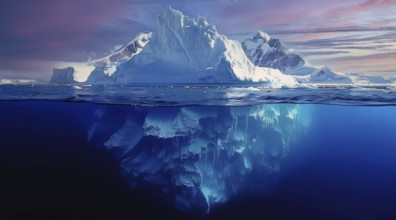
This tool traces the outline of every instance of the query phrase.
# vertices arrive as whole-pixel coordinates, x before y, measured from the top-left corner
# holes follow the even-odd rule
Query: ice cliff
[[[75,71],[73,67],[66,67],[68,68],[60,69],[53,69],[53,74],[50,80],[50,83],[65,83],[70,84],[78,82],[75,79]]]

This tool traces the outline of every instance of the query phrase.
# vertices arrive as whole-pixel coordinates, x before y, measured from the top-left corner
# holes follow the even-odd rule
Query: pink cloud
[[[372,13],[373,19],[382,13],[389,12],[391,7],[395,6],[396,0],[334,0],[330,1],[324,0],[313,1],[307,0],[294,1],[288,0],[269,1],[249,0],[244,1],[238,1],[234,3],[228,3],[221,7],[213,9],[219,13],[219,21],[222,18],[227,18],[227,22],[226,26],[227,31],[232,31],[232,29],[242,29],[246,31],[259,28],[297,28],[304,29],[336,27],[357,26],[363,25],[361,22],[367,17],[363,17],[363,13]],[[380,14],[378,10],[382,10]]]
[[[382,10],[382,13],[390,9],[390,7],[395,6],[396,0],[364,0],[366,1],[361,1],[351,5],[341,5],[328,11],[325,16],[337,18],[342,18],[354,16],[357,17],[362,13],[374,12],[376,10]],[[343,20],[347,21],[347,18]]]

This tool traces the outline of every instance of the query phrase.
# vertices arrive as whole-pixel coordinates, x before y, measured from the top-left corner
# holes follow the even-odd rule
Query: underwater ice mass
[[[121,162],[121,171],[132,187],[149,185],[160,187],[163,194],[170,194],[174,196],[174,204],[180,209],[205,213],[209,211],[211,205],[225,201],[245,187],[256,184],[249,181],[253,175],[264,179],[270,174],[279,170],[279,164],[286,155],[291,144],[306,125],[302,122],[300,107],[296,105],[278,105],[274,104],[240,107],[181,107],[159,108],[129,107],[127,112],[117,113],[117,117],[121,117],[125,120],[115,120],[114,112],[108,111],[105,107],[96,111],[97,120],[90,129],[88,137],[90,141],[112,153]],[[117,127],[114,132],[109,132],[108,127]]]

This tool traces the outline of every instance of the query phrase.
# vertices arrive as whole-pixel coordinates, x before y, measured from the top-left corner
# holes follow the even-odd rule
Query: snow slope
[[[87,82],[93,83],[98,82],[105,81],[112,76],[113,73],[116,72],[118,66],[125,62],[129,61],[131,59],[135,56],[139,54],[149,41],[153,33],[140,33],[138,36],[116,51],[105,57],[100,59],[94,60],[88,63],[88,65],[96,67],[92,72],[88,78]]]
[[[128,61],[130,59],[141,52],[142,48],[146,45],[149,40],[151,36],[151,33],[141,33],[135,38],[119,49],[113,53],[103,58],[94,60],[86,63],[72,63],[72,68],[71,66],[64,68],[55,68],[49,83],[61,83],[68,84],[90,82],[103,81],[110,76],[116,71],[117,66],[124,62]]]
[[[140,53],[144,46],[148,43],[150,38],[151,38],[152,33],[140,33],[137,37],[130,41],[125,45],[111,54],[103,58],[94,60],[87,63],[90,65],[97,67],[105,67],[121,63],[129,60],[136,55]]]

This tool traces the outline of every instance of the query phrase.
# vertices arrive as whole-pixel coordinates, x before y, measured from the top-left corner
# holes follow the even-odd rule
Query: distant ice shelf
[[[38,82],[36,80],[26,79],[0,79],[0,85],[9,84],[34,84]]]

